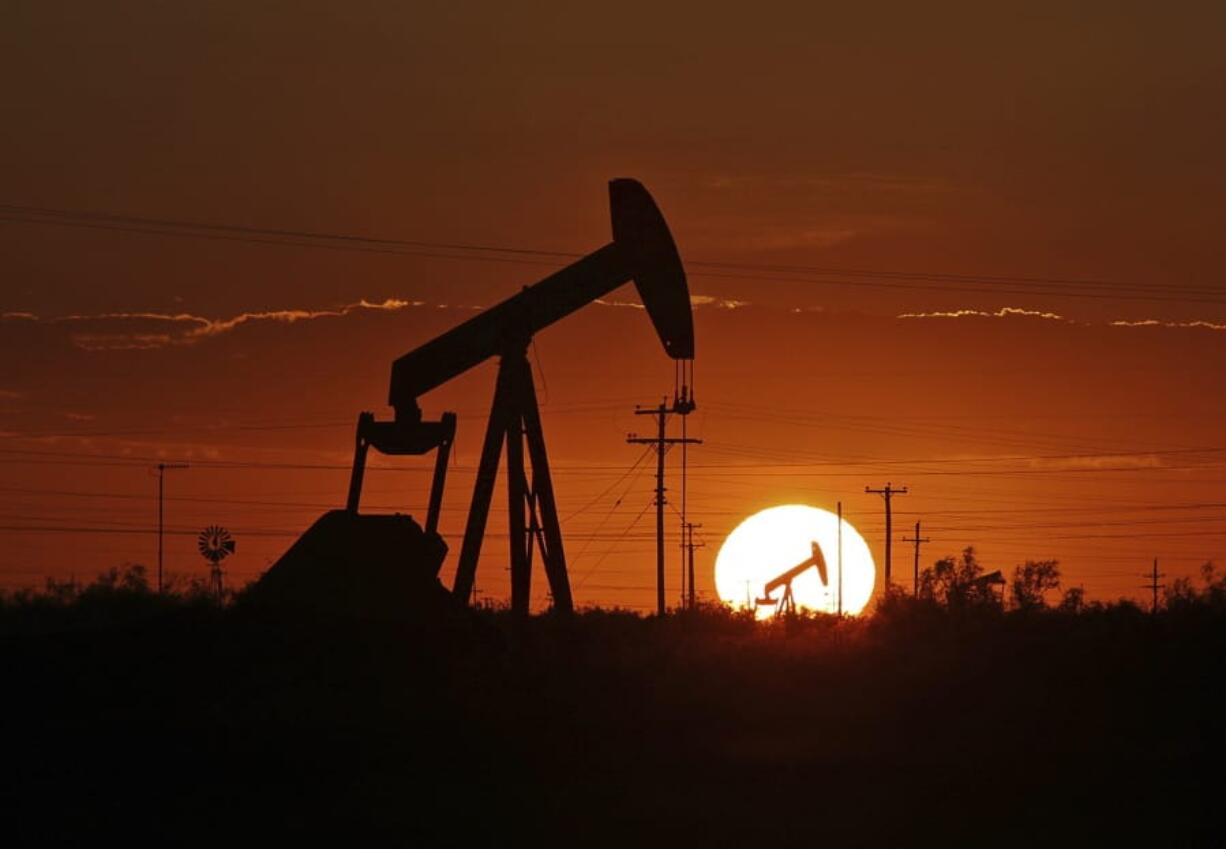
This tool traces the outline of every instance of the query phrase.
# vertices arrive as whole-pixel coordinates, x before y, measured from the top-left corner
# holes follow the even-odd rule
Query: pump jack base
[[[444,626],[468,619],[468,611],[436,578],[448,550],[440,536],[424,532],[414,519],[405,515],[364,515],[336,509],[322,515],[243,596],[243,608],[294,619],[404,622],[424,626]]]

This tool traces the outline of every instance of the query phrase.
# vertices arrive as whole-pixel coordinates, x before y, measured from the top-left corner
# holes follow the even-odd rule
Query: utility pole
[[[884,489],[873,489],[865,486],[865,492],[869,494],[879,494],[883,496],[885,507],[885,552],[884,575],[884,588],[888,593],[891,583],[891,557],[892,535],[892,517],[891,498],[895,495],[904,495],[908,493],[907,487],[895,489],[888,481]]]
[[[842,504],[840,500],[837,504],[837,578],[838,582],[837,597],[837,612],[840,619],[843,614],[843,561],[842,530],[843,525],[842,512]]]
[[[694,549],[705,547],[705,543],[694,544],[693,530],[703,525],[687,522],[684,526],[686,532],[683,545],[687,551],[687,608],[693,610],[696,604],[694,557]]]
[[[635,415],[651,415],[657,417],[657,435],[653,437],[641,437],[632,433],[627,438],[627,443],[653,445],[657,454],[656,486],[655,503],[656,508],[657,550],[657,614],[662,616],[666,613],[664,567],[665,560],[664,533],[664,507],[666,503],[664,480],[665,465],[664,458],[667,448],[674,444],[701,444],[701,440],[686,437],[674,438],[666,437],[666,420],[668,415],[675,412],[684,415],[690,410],[680,408],[676,402],[671,408],[663,400],[656,408],[636,408]]]
[[[158,474],[158,555],[157,590],[160,595],[163,591],[164,584],[163,577],[163,548],[164,526],[164,479],[166,470],[187,469],[189,464],[183,463],[160,463],[156,466]]]
[[[921,524],[919,520],[915,523],[914,538],[903,537],[902,541],[907,542],[914,543],[913,591],[914,596],[918,598],[920,553],[920,547],[922,543],[926,543],[932,541],[928,538],[921,538],[920,533]]]
[[[1149,574],[1144,574],[1141,576],[1149,579],[1149,583],[1142,585],[1143,587],[1152,591],[1152,601],[1151,614],[1156,615],[1158,608],[1158,590],[1166,588],[1164,584],[1159,584],[1159,579],[1165,577],[1165,573],[1159,573],[1158,568],[1158,558],[1153,558],[1152,572]]]

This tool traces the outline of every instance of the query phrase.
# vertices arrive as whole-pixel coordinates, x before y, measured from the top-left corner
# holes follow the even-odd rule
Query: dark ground
[[[841,625],[829,619],[765,628],[718,611],[654,621],[595,611],[568,621],[542,616],[517,629],[506,614],[483,613],[476,626],[427,633],[392,623],[287,624],[196,603],[167,606],[152,600],[115,613],[7,611],[0,621],[6,845],[94,843],[113,836],[172,844],[345,834],[346,844],[737,844],[968,845],[1073,844],[1213,845],[1222,843],[1223,668],[1226,616],[1204,611],[1150,618],[1127,606],[1072,615],[966,615],[914,610]]]

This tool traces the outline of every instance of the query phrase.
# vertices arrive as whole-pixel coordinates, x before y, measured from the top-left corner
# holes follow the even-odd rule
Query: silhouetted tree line
[[[1014,567],[1011,580],[1006,583],[999,572],[989,573],[980,561],[973,546],[967,546],[959,555],[944,557],[920,573],[918,589],[913,599],[898,590],[882,600],[883,605],[918,604],[953,611],[988,611],[1028,613],[1047,611],[1070,614],[1102,611],[1109,608],[1140,609],[1135,601],[1124,597],[1114,602],[1088,601],[1082,586],[1064,587],[1059,560],[1028,560]],[[1190,577],[1174,578],[1163,591],[1161,609],[1175,613],[1197,610],[1226,610],[1226,574],[1219,573],[1212,561],[1202,565],[1199,584]]]
[[[878,601],[877,612],[889,614],[918,609],[934,614],[973,615],[1058,613],[1068,615],[1099,612],[1111,609],[1142,610],[1135,601],[1125,598],[1108,602],[1087,600],[1083,586],[1063,587],[1063,577],[1058,560],[1028,560],[1015,566],[1008,582],[1000,572],[988,572],[972,545],[957,554],[943,557],[921,571],[917,591],[913,594],[896,585]],[[204,578],[170,575],[161,594],[152,587],[146,567],[135,563],[104,570],[88,583],[48,578],[42,589],[24,589],[13,592],[0,591],[0,620],[10,626],[22,623],[58,624],[73,621],[121,621],[128,618],[189,611],[219,613],[245,594],[228,588],[222,600],[215,597]],[[1199,580],[1187,577],[1173,578],[1163,591],[1161,609],[1174,614],[1226,612],[1226,576],[1209,561],[1201,567]],[[692,623],[704,622],[716,630],[741,633],[754,629],[756,620],[751,612],[708,601],[692,611],[679,611],[677,616]],[[642,617],[626,609],[589,607],[581,612],[586,616],[612,617],[629,622]],[[504,605],[487,603],[475,609],[476,615],[490,621],[506,618],[509,612]],[[803,612],[793,618],[817,624],[836,617]]]
[[[1049,595],[1060,591],[1063,582],[1058,560],[1028,560],[1014,568],[1011,582],[1007,582],[1000,572],[987,573],[973,546],[967,546],[959,555],[944,557],[921,572],[916,600],[951,609],[984,608],[1009,609],[1028,612],[1049,609]],[[1055,607],[1064,612],[1077,613],[1085,607],[1084,589],[1080,587],[1070,587],[1064,591]]]
[[[204,579],[171,574],[160,593],[151,585],[146,567],[139,564],[126,564],[105,570],[88,582],[47,578],[42,589],[27,588],[11,592],[0,591],[0,624],[10,628],[32,627],[36,628],[95,624],[102,625],[187,612],[210,615],[217,614],[236,595],[230,590],[219,600]]]
[[[1200,570],[1200,587],[1189,577],[1174,578],[1166,587],[1163,594],[1163,604],[1166,610],[1174,614],[1196,611],[1205,611],[1220,612],[1226,611],[1226,573],[1220,573],[1212,561],[1203,564]]]

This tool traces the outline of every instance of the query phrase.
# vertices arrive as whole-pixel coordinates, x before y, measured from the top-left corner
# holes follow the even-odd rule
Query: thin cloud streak
[[[1162,458],[1153,454],[1090,455],[1081,457],[1047,458],[1038,458],[1029,462],[1029,467],[1034,469],[1055,470],[1090,470],[1122,467],[1144,469],[1166,468],[1167,465]]]
[[[1024,317],[1067,322],[1072,320],[1056,313],[1016,307],[1004,307],[993,312],[973,309],[962,309],[951,311],[940,311],[913,313],[902,313],[895,317],[901,319],[952,318],[974,317],[995,318]]]
[[[902,319],[1017,318],[1036,318],[1071,323],[1078,323],[1071,319],[1056,313],[1013,307],[1005,307],[995,311],[987,311],[975,309],[966,309],[898,314],[895,318]],[[1105,326],[1127,328],[1202,329],[1213,331],[1226,331],[1226,323],[1203,320],[1175,321],[1155,319],[1142,319],[1138,320],[1113,320],[1105,322]],[[1089,327],[1096,322],[1079,322]]]
[[[73,344],[86,351],[149,350],[175,345],[191,345],[208,338],[228,333],[248,323],[268,322],[290,324],[322,318],[339,318],[361,311],[394,311],[424,306],[426,302],[389,298],[381,302],[374,302],[364,299],[335,308],[318,310],[290,309],[243,313],[224,319],[212,319],[190,313],[168,313],[152,311],[112,312],[89,314],[71,314],[44,318],[32,313],[3,313],[1,319],[39,322],[49,324],[71,324],[121,322],[152,322],[186,327],[160,331],[120,332],[107,333],[77,332],[71,335]]]
[[[1226,331],[1226,323],[1218,323],[1202,320],[1184,321],[1180,322],[1174,321],[1166,321],[1154,319],[1146,319],[1134,321],[1119,320],[1110,322],[1110,326],[1135,328],[1140,327],[1153,327],[1183,329],[1205,329],[1215,331]]]
[[[479,305],[428,304],[424,301],[389,298],[379,302],[364,299],[334,308],[309,310],[299,308],[245,312],[227,318],[215,319],[187,312],[119,311],[96,313],[76,313],[45,317],[29,312],[0,312],[0,320],[52,324],[95,324],[140,322],[171,326],[167,329],[155,328],[114,332],[98,331],[75,331],[70,336],[73,345],[85,351],[116,351],[153,350],[174,346],[193,345],[203,340],[224,335],[248,324],[265,322],[291,324],[323,318],[339,318],[363,311],[391,312],[429,306],[439,309],[481,310]],[[712,306],[718,309],[732,310],[748,306],[748,301],[695,294],[690,300],[694,307]],[[643,309],[641,302],[601,299],[594,302],[601,306]]]
[[[377,302],[364,299],[332,308],[311,310],[298,308],[245,312],[226,318],[215,319],[186,312],[122,311],[87,314],[79,313],[44,317],[32,312],[14,311],[0,313],[0,321],[25,322],[45,324],[103,324],[113,322],[150,322],[163,327],[111,332],[82,330],[70,334],[72,345],[88,351],[154,350],[167,347],[190,345],[229,333],[247,324],[262,323],[291,324],[325,318],[340,318],[364,311],[391,312],[428,306],[440,309],[479,310],[483,307],[440,304],[430,305],[423,301],[388,298]],[[994,311],[969,308],[897,314],[896,319],[1024,318],[1090,326],[1096,322],[1079,322],[1058,313],[1022,307],[1003,307]],[[1109,320],[1104,326],[1127,328],[1157,328],[1226,331],[1226,323],[1203,320],[1174,321],[1157,319]],[[737,310],[751,305],[750,301],[706,295],[691,295],[693,308],[712,307],[720,310]],[[597,299],[595,304],[606,307],[644,309],[638,301]],[[0,392],[0,398],[14,399],[14,394]],[[811,310],[793,307],[793,313]]]
[[[751,305],[749,301],[705,295],[690,295],[691,307],[697,308],[705,306],[712,306],[718,309],[733,310]],[[606,307],[644,309],[644,305],[638,301],[596,299],[593,303]]]

